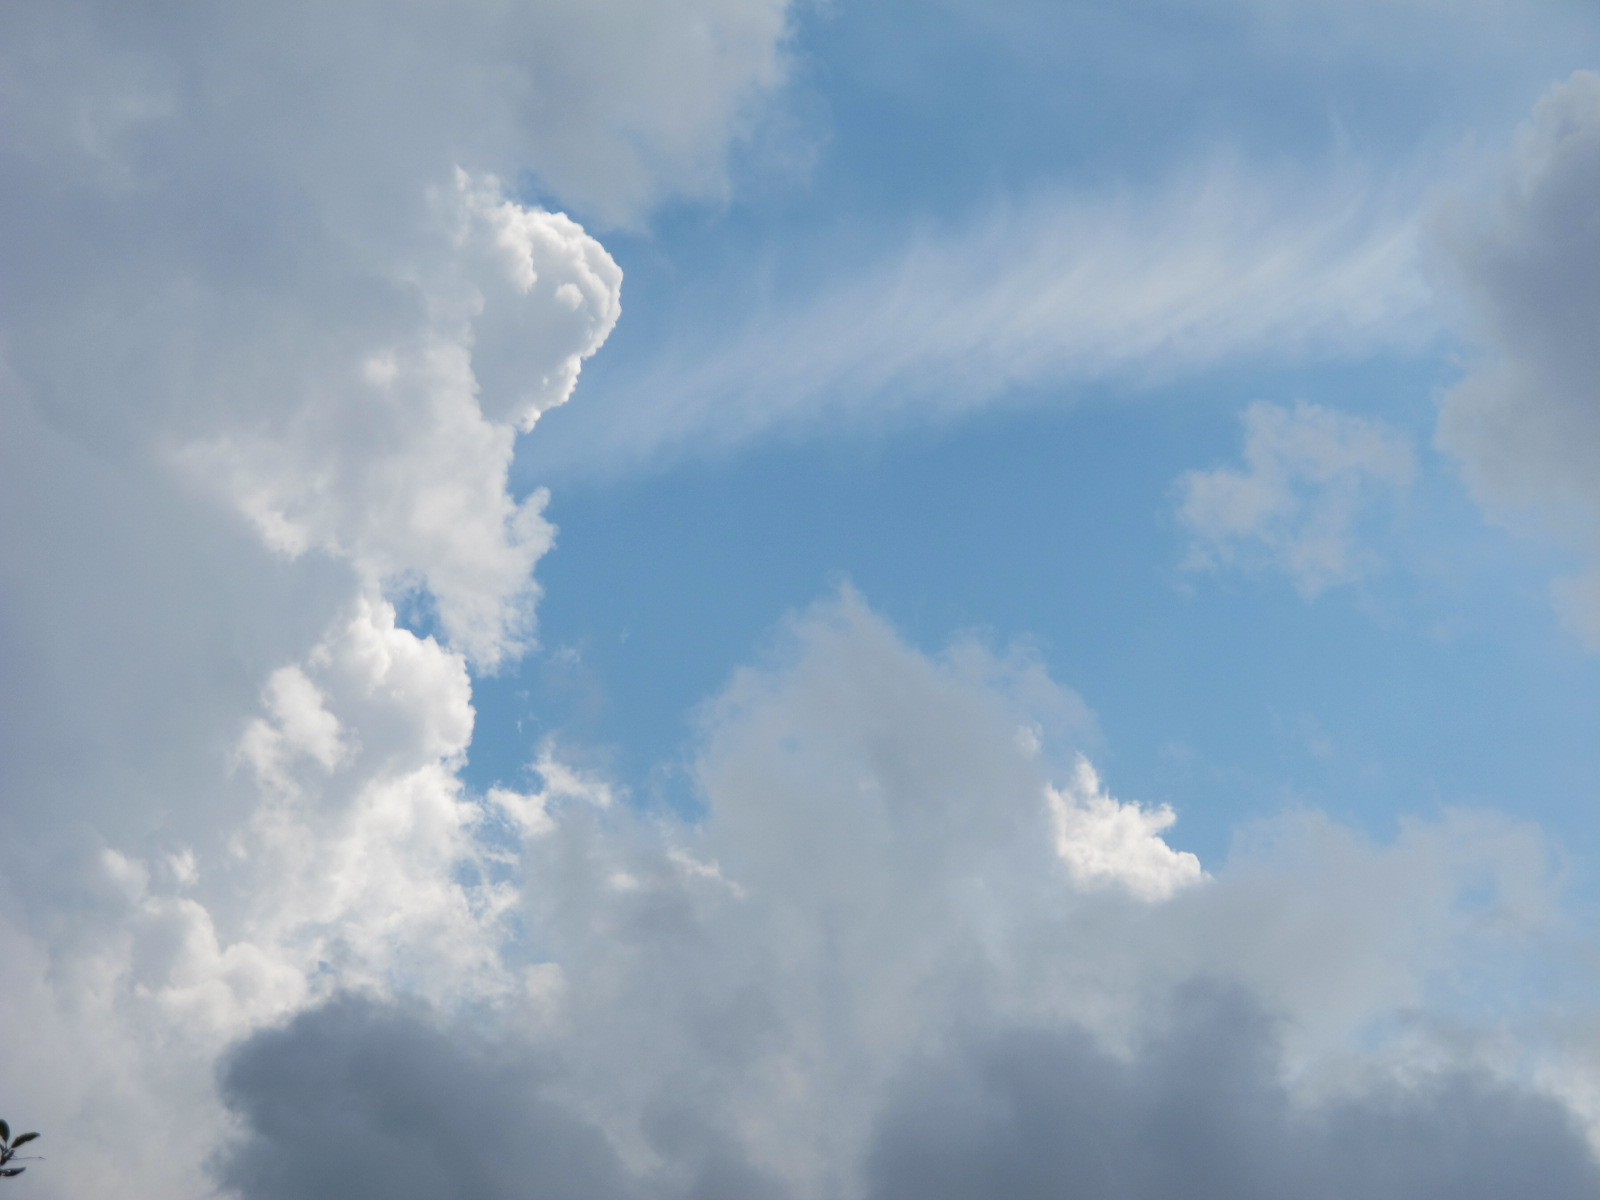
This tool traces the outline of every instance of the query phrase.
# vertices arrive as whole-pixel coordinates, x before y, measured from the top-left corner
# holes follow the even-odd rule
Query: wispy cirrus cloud
[[[1215,169],[1151,191],[1037,197],[957,226],[929,227],[809,298],[760,312],[717,343],[674,350],[621,382],[535,451],[542,466],[604,472],[657,457],[719,450],[761,437],[831,427],[871,427],[941,418],[999,402],[1020,389],[1065,389],[1106,380],[1143,385],[1248,357],[1272,360],[1327,359],[1423,343],[1433,330],[1428,290],[1417,269],[1412,207],[1361,180],[1287,183],[1236,169]]]

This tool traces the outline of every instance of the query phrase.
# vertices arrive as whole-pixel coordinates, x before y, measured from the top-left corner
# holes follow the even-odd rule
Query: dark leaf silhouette
[[[41,1136],[36,1132],[27,1132],[19,1134],[15,1139],[11,1138],[10,1124],[0,1119],[0,1178],[10,1178],[21,1174],[27,1169],[20,1166],[14,1167],[6,1165],[15,1157],[17,1149]]]

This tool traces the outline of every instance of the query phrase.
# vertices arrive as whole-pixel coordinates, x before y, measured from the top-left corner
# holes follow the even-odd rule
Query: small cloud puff
[[[1243,469],[1222,466],[1187,472],[1178,482],[1178,518],[1193,537],[1185,564],[1192,570],[1229,566],[1284,572],[1304,598],[1312,599],[1332,587],[1358,581],[1376,569],[1376,559],[1358,544],[1358,526],[1363,512],[1377,496],[1394,496],[1409,487],[1416,470],[1412,450],[1403,435],[1382,420],[1354,416],[1300,401],[1292,408],[1262,403],[1253,404],[1244,413]]]

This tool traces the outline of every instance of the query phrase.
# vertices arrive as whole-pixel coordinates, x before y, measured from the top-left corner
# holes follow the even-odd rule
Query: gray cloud
[[[222,1093],[250,1132],[219,1157],[219,1181],[251,1200],[422,1200],[435,1197],[485,1200],[533,1194],[551,1200],[625,1200],[637,1194],[615,1152],[597,1129],[540,1094],[540,1065],[517,1052],[507,1057],[494,1045],[463,1030],[442,1031],[421,1010],[345,996],[300,1016],[284,1028],[260,1033],[238,1050],[224,1068]]]
[[[881,1093],[859,1185],[845,1189],[873,1200],[1184,1200],[1502,1200],[1510,1195],[1575,1200],[1600,1197],[1600,1169],[1571,1113],[1556,1101],[1471,1070],[1425,1070],[1402,1082],[1386,1077],[1308,1093],[1287,1087],[1277,1025],[1250,994],[1206,980],[1176,988],[1119,1051],[1072,1022],[970,1024],[950,1032],[941,1051],[915,1058]],[[560,1098],[563,1069],[521,1039],[486,1035],[418,1008],[346,995],[247,1041],[226,1062],[222,1090],[241,1130],[213,1162],[219,1184],[242,1200],[493,1200],[532,1196],[547,1200],[763,1200],[788,1194],[727,1136],[714,1134],[690,1098],[658,1102],[644,1120],[647,1149],[631,1166],[579,1106]]]
[[[245,1200],[389,1200],[625,1200],[668,1195],[688,1200],[775,1200],[785,1193],[724,1138],[708,1130],[699,1114],[680,1104],[658,1103],[645,1121],[650,1163],[643,1173],[629,1167],[599,1127],[552,1093],[561,1067],[516,1038],[442,1020],[422,1007],[345,994],[300,1015],[284,1027],[259,1033],[236,1049],[223,1066],[222,1093],[244,1131],[216,1155],[214,1170],[220,1186]]]
[[[1561,538],[1583,556],[1588,574],[1558,585],[1558,595],[1575,627],[1590,644],[1600,648],[1600,342],[1600,223],[1595,220],[1595,196],[1600,193],[1600,75],[1585,70],[1550,90],[1521,134],[1512,160],[1490,203],[1462,203],[1446,214],[1440,229],[1446,272],[1464,300],[1473,331],[1485,351],[1482,360],[1444,399],[1437,431],[1439,445],[1457,458],[1476,497],[1496,517]]]
[[[546,755],[540,789],[496,800],[525,837],[518,912],[523,933],[506,958],[526,964],[523,993],[470,1005],[447,993],[434,1011],[343,998],[243,1044],[226,1078],[225,1096],[246,1134],[217,1165],[244,1200],[308,1200],[340,1194],[342,1174],[370,1160],[380,1182],[413,1130],[427,1129],[418,1180],[441,1180],[454,1156],[513,1164],[536,1196],[539,1163],[515,1141],[565,1137],[610,1151],[551,1161],[553,1195],[591,1171],[593,1195],[749,1200],[767,1195],[1025,1199],[1082,1189],[1085,1200],[1428,1197],[1458,1156],[1473,1178],[1523,1183],[1536,1167],[1552,1180],[1551,1197],[1597,1194],[1577,1119],[1556,1100],[1527,1093],[1550,1046],[1525,1027],[1515,1062],[1498,1061],[1475,1039],[1486,1011],[1527,1013],[1504,993],[1505,963],[1541,948],[1557,898],[1549,857],[1534,833],[1488,817],[1410,823],[1385,846],[1306,814],[1283,819],[1203,877],[1180,871],[1167,889],[1142,888],[1160,828],[1104,844],[1106,878],[1082,879],[1053,826],[1050,783],[1083,733],[1084,712],[1026,661],[997,659],[968,644],[933,659],[908,646],[849,593],[797,617],[771,663],[743,671],[710,709],[698,775],[708,810],[693,826],[639,810]],[[444,1191],[395,1194],[499,1197],[496,1174]],[[354,1123],[358,1136],[329,1135],[323,1112]]]
[[[541,494],[512,494],[506,483],[517,434],[566,395],[619,314],[620,271],[594,239],[568,217],[518,202],[532,186],[602,224],[637,224],[663,198],[720,194],[727,152],[782,76],[788,0],[433,2],[287,0],[265,6],[102,0],[21,0],[0,7],[0,172],[7,198],[0,252],[0,783],[0,985],[9,1013],[0,1040],[9,1088],[36,1101],[39,1123],[72,1150],[28,1182],[45,1196],[181,1197],[208,1193],[202,1165],[224,1118],[211,1085],[220,1046],[343,985],[481,996],[516,989],[499,961],[496,892],[464,884],[477,811],[457,778],[474,720],[466,658],[487,666],[528,646],[538,590],[530,572],[552,541]],[[397,626],[391,602],[405,595],[436,620],[437,641]]]
[[[1307,1102],[1285,1088],[1273,1024],[1247,995],[1209,984],[1180,990],[1160,1022],[1144,1031],[1129,1055],[1116,1054],[1072,1029],[1016,1028],[985,1031],[907,1073],[879,1128],[868,1166],[870,1200],[1054,1200],[1279,1200],[1288,1196],[1334,1200],[1491,1200],[1536,1195],[1549,1200],[1600,1196],[1600,1171],[1570,1113],[1556,1102],[1469,1072],[1435,1074],[1405,1085],[1387,1083]]]

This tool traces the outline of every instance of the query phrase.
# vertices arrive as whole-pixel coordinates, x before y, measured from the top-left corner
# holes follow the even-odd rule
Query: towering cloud
[[[474,725],[469,668],[492,669],[530,644],[537,593],[531,570],[553,542],[542,493],[511,495],[506,484],[516,436],[571,394],[580,369],[618,320],[621,271],[577,221],[518,198],[535,188],[602,224],[632,223],[664,197],[718,193],[726,154],[782,72],[783,0],[698,0],[685,4],[297,3],[243,6],[66,2],[8,4],[0,15],[0,169],[8,201],[0,259],[0,655],[4,663],[1,786],[6,1093],[30,1104],[64,1151],[38,1185],[61,1195],[199,1196],[221,1115],[212,1082],[215,1054],[233,1038],[345,984],[401,989],[452,1004],[521,989],[496,952],[506,900],[475,834],[483,819],[456,778]]]

